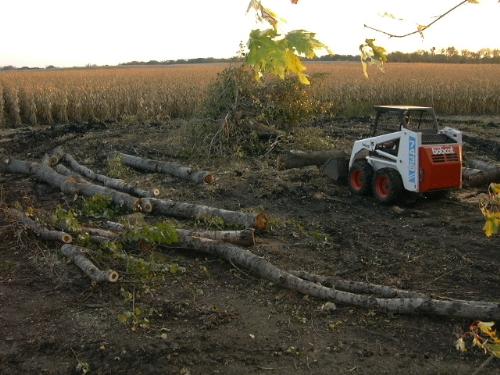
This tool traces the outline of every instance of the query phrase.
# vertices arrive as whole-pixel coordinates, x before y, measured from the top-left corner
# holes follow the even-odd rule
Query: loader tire
[[[355,194],[360,195],[366,195],[370,194],[371,190],[371,184],[373,173],[373,169],[365,159],[355,161],[349,170],[348,177],[348,182],[350,191]]]
[[[390,204],[395,202],[399,200],[403,192],[403,185],[401,177],[398,171],[394,169],[390,168],[383,168],[376,171],[373,177],[372,187],[375,198],[380,202],[384,204]]]

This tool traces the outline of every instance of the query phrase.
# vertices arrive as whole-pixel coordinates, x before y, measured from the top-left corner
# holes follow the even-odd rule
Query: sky
[[[245,14],[249,0],[10,0],[0,0],[0,65],[29,66],[81,66],[89,64],[112,65],[130,61],[184,59],[200,57],[232,57],[238,52],[240,42],[246,43],[250,29],[267,26],[257,23],[254,13]],[[318,38],[338,54],[357,54],[359,45],[365,38],[376,38],[377,43],[392,51],[410,52],[418,49],[445,48],[452,45],[459,49],[500,48],[500,3],[496,0],[483,0],[478,4],[466,4],[427,30],[423,40],[419,35],[402,39],[391,39],[363,28],[365,24],[396,33],[415,30],[417,25],[429,23],[435,17],[457,4],[460,0],[301,0],[295,6],[288,0],[263,0],[263,4],[272,9],[287,21],[282,26],[283,32],[301,28],[315,32]],[[403,20],[395,20],[382,15],[387,12]]]

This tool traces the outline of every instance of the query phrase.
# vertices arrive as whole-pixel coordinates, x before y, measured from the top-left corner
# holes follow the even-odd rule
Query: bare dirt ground
[[[180,270],[155,277],[148,283],[122,271],[122,282],[96,286],[58,254],[59,245],[38,240],[0,217],[0,374],[83,374],[88,368],[92,374],[439,374],[471,374],[487,357],[476,349],[463,354],[456,351],[453,343],[472,321],[430,316],[404,316],[339,305],[333,312],[322,309],[324,302],[278,288],[221,260],[182,250],[163,250],[141,255],[148,259],[178,265]],[[335,185],[313,167],[286,171],[275,170],[276,152],[261,158],[208,158],[197,154],[187,163],[215,171],[220,178],[215,186],[202,187],[163,176],[130,173],[129,180],[160,186],[165,197],[231,209],[266,210],[272,218],[270,231],[259,233],[255,252],[284,269],[298,269],[415,290],[441,297],[500,301],[500,238],[488,239],[482,234],[483,219],[477,205],[483,191],[469,189],[452,193],[451,198],[435,201],[413,196],[397,207],[383,207],[369,197],[353,197],[345,186]],[[176,153],[168,142],[171,126],[115,126],[107,125],[67,126],[3,133],[0,145],[2,153],[33,161],[59,144],[85,164],[106,172],[105,158],[112,149],[170,161]],[[25,176],[0,175],[1,200],[7,205],[20,204],[50,210],[58,204],[69,206],[73,199]],[[500,120],[491,118],[486,121],[451,118],[444,123],[467,131],[466,156],[479,156],[491,161],[499,161]],[[348,150],[353,140],[368,130],[365,121],[334,122],[317,128],[334,146]],[[119,321],[120,314],[131,309],[131,303],[141,308],[149,322],[134,328]],[[500,360],[493,360],[481,373],[500,374]],[[185,221],[179,224],[189,227],[200,223]],[[291,141],[283,149],[298,146]],[[123,295],[132,293],[133,301]]]

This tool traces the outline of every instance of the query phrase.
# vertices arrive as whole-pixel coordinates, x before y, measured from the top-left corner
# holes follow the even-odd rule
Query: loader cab
[[[375,136],[399,131],[403,128],[429,135],[438,133],[438,125],[435,113],[432,107],[411,106],[399,105],[378,105],[374,106],[375,112],[375,117],[371,127],[371,136]]]

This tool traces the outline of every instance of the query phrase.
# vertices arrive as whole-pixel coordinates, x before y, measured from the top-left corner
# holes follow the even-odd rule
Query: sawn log
[[[87,249],[80,247],[72,245],[66,244],[61,247],[61,253],[69,258],[91,279],[96,282],[100,282],[104,281],[111,282],[115,282],[118,280],[119,276],[117,272],[112,270],[103,271],[97,268],[85,255]]]
[[[10,208],[6,208],[4,211],[6,215],[19,222],[26,226],[43,239],[50,240],[54,240],[62,242],[68,244],[72,242],[72,236],[69,234],[61,231],[51,230],[47,229],[47,228],[26,216],[24,213],[19,210]]]
[[[205,183],[210,184],[215,182],[215,178],[211,173],[204,171],[196,171],[189,167],[183,166],[174,162],[159,161],[130,155],[118,152],[115,155],[121,160],[123,164],[139,170],[162,173],[168,174],[183,179],[190,180],[197,183]]]

